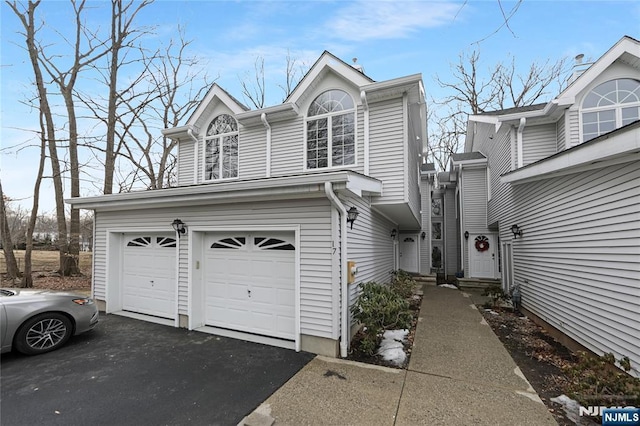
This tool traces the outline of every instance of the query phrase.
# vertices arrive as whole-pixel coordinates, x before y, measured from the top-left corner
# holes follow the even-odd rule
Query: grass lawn
[[[57,251],[34,250],[32,253],[32,269],[34,273],[50,273],[59,269],[59,252]],[[80,252],[80,268],[83,275],[90,276],[92,272],[92,252]],[[24,250],[14,250],[15,255],[18,262],[19,269],[22,271],[24,268]],[[0,256],[0,274],[6,274],[6,265],[4,256],[4,252]]]

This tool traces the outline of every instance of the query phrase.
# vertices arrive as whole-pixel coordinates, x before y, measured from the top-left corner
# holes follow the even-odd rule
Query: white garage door
[[[175,314],[176,272],[176,239],[171,235],[130,235],[125,238],[122,278],[122,306],[123,310],[166,318],[174,318]]]
[[[212,234],[205,239],[206,264],[204,273],[205,289],[205,321],[208,325],[273,337],[290,340],[295,340],[295,250],[293,233],[253,232],[254,233]]]

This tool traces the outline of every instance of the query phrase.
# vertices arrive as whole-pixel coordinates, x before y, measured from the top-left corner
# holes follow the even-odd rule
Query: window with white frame
[[[626,78],[607,81],[597,86],[585,97],[582,106],[582,121],[583,143],[598,136],[609,132],[640,119],[640,81],[633,79]]]
[[[306,168],[311,169],[322,168],[355,164],[355,110],[353,101],[350,95],[340,90],[330,90],[322,93],[312,102],[308,110],[306,126]]]
[[[227,114],[221,114],[213,119],[209,125],[204,138],[204,180],[218,180],[238,177],[238,126],[236,120],[231,116]]]

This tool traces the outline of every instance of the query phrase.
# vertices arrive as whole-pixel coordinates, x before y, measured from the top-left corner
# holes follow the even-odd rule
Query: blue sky
[[[267,105],[282,102],[282,90],[276,86],[284,82],[285,59],[288,53],[300,63],[311,65],[325,49],[349,63],[356,56],[368,75],[377,81],[418,73],[422,74],[428,96],[439,99],[446,95],[434,81],[435,74],[446,80],[452,63],[457,63],[460,53],[478,49],[481,56],[481,73],[513,55],[519,68],[527,68],[533,62],[555,61],[583,53],[587,59],[596,59],[624,35],[640,38],[640,1],[540,1],[524,0],[509,22],[510,30],[504,27],[498,0],[456,2],[440,1],[305,1],[159,1],[143,10],[139,24],[156,26],[156,34],[144,41],[150,45],[164,43],[177,32],[178,24],[185,28],[187,39],[193,40],[189,53],[201,57],[210,76],[219,76],[216,82],[243,101],[238,77],[252,71],[256,56],[264,57],[267,83]],[[0,119],[0,175],[5,193],[29,209],[37,159],[35,147],[13,148],[30,138],[37,125],[37,115],[19,103],[31,90],[32,73],[26,54],[19,47],[23,40],[17,33],[19,26],[17,19],[3,1],[1,8],[0,83],[1,112]],[[61,33],[71,27],[68,3],[61,1],[44,1],[41,7],[46,24]],[[88,19],[93,28],[105,27],[110,23],[103,3],[91,1],[92,11]],[[42,212],[53,210],[52,184],[47,180],[42,186]],[[95,187],[84,185],[82,195],[97,195]],[[502,5],[507,13],[516,3],[503,0]],[[50,32],[52,42],[58,43],[54,33]]]

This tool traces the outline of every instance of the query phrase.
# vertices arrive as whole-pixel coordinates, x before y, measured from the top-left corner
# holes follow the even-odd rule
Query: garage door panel
[[[238,233],[233,235],[210,235],[205,246],[205,312],[207,324],[231,329],[293,340],[295,331],[295,248],[292,244],[294,233]]]
[[[123,251],[122,278],[122,309],[139,313],[168,318],[173,318],[175,313],[176,249],[176,240],[168,236],[151,236],[130,236],[125,239]]]

